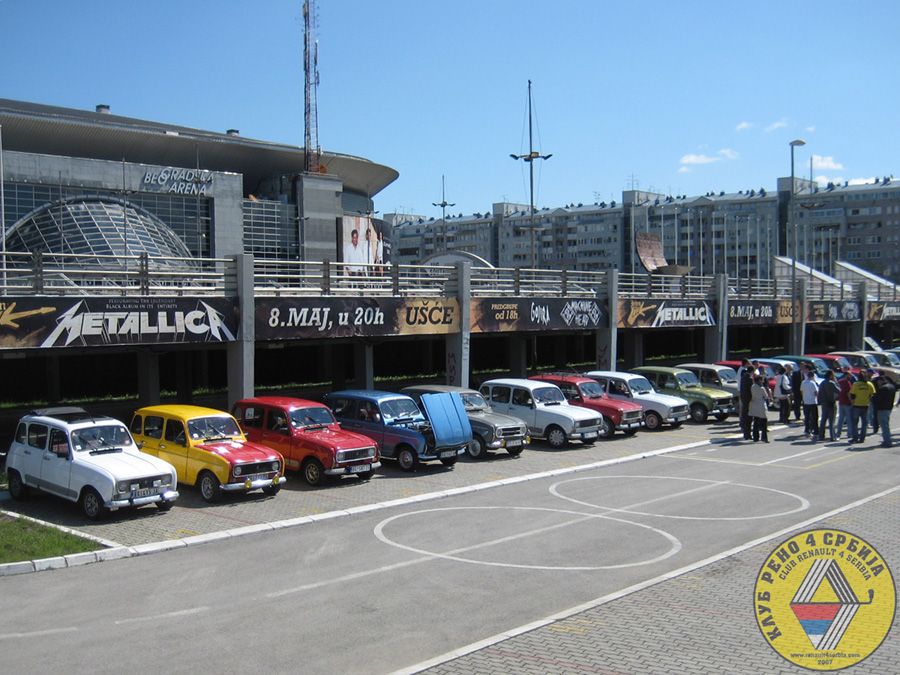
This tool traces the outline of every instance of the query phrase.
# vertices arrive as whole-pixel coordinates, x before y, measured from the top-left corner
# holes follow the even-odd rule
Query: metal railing
[[[228,296],[237,294],[235,260],[223,258],[191,258],[153,257],[143,254],[136,256],[124,256],[93,254],[31,253],[7,252],[5,264],[0,271],[0,290],[6,296],[33,295],[192,296],[197,295]]]
[[[473,268],[471,275],[471,293],[473,297],[505,296],[554,297],[596,297],[607,293],[607,276],[605,272],[516,268]]]
[[[728,298],[761,299],[776,299],[783,298],[788,299],[792,296],[790,280],[777,278],[773,279],[743,278],[732,277],[728,278]]]
[[[658,297],[681,298],[707,298],[713,291],[713,283],[714,277],[706,276],[679,276],[620,273],[619,278],[619,297]]]

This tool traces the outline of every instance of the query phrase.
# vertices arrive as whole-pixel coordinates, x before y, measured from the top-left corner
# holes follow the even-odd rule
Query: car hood
[[[166,461],[142,452],[115,451],[93,454],[86,452],[80,452],[76,454],[79,463],[100,469],[109,473],[120,480],[174,473],[174,467]]]
[[[568,403],[561,403],[557,405],[538,404],[538,410],[542,410],[548,412],[556,412],[567,416],[577,421],[584,421],[598,418],[601,415],[595,410],[573,405]]]
[[[688,401],[680,397],[657,393],[653,393],[643,394],[636,394],[634,398],[639,401],[644,400],[662,405],[667,407],[686,406]]]
[[[500,413],[489,411],[475,410],[477,411],[468,411],[469,420],[478,420],[490,425],[497,427],[504,426],[516,426],[524,429],[525,425],[520,419]]]
[[[583,398],[583,407],[602,412],[614,410],[625,413],[643,409],[641,405],[630,401],[618,400],[606,396],[599,398]]]
[[[689,393],[692,392],[696,394],[701,394],[717,400],[726,399],[732,399],[734,394],[724,389],[713,387],[708,387],[702,386],[698,388],[692,388],[685,390]]]
[[[323,449],[336,451],[369,447],[373,445],[372,439],[361,434],[342,429],[337,425],[331,425],[327,427],[308,429],[295,429],[292,437],[307,445]]]
[[[457,392],[445,392],[447,393],[425,394],[421,395],[421,401],[432,427],[436,446],[462,445],[472,440],[472,431],[470,422],[461,398]]]
[[[200,444],[195,447],[222,457],[231,463],[255,462],[281,460],[279,453],[266,446],[248,441],[232,440],[225,440],[221,441],[212,441]]]

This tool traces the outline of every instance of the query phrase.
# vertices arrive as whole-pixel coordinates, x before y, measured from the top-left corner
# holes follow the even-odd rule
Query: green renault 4
[[[739,397],[723,389],[702,385],[695,374],[688,370],[680,368],[649,366],[633,368],[631,372],[638,373],[647,378],[658,392],[684,398],[689,402],[692,421],[704,423],[710,415],[714,415],[721,422],[730,415],[739,411]]]

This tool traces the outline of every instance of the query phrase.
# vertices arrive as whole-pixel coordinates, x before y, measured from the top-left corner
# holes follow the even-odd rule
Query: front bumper
[[[487,444],[490,449],[495,449],[523,447],[530,442],[528,436],[523,436],[521,437],[511,437],[499,438]]]
[[[436,449],[428,448],[417,458],[421,461],[428,461],[440,459],[446,459],[465,454],[468,446],[468,443],[457,448],[450,448]]]
[[[734,405],[730,403],[726,405],[719,405],[714,407],[709,413],[713,415],[726,414],[731,414],[736,413],[737,409]]]
[[[272,479],[264,478],[262,479],[248,480],[238,483],[229,483],[221,485],[221,490],[228,492],[250,491],[267,487],[274,487],[282,485],[286,482],[285,477],[280,476]]]
[[[615,426],[615,430],[620,431],[624,431],[634,429],[638,429],[643,426],[643,421],[639,420],[634,421],[624,421],[619,424]]]
[[[370,464],[366,464],[344,465],[325,470],[325,474],[330,476],[351,475],[358,473],[371,471],[380,467],[382,462],[378,461]],[[360,468],[356,469],[356,467],[366,467],[364,468]]]
[[[599,427],[594,428],[589,428],[573,431],[569,436],[570,439],[575,440],[587,441],[588,440],[596,440],[599,436]]]
[[[123,508],[137,507],[160,502],[171,502],[178,498],[179,492],[172,490],[168,490],[160,494],[136,498],[118,499],[109,500],[104,506],[111,511],[117,510]]]
[[[687,411],[683,413],[669,415],[665,420],[669,424],[687,421],[690,415]]]

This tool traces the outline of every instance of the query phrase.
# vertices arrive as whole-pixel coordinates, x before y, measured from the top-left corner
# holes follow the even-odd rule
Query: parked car
[[[559,449],[566,446],[569,441],[577,440],[589,445],[597,440],[603,423],[602,416],[595,412],[569,404],[559,387],[549,383],[524,379],[508,378],[489,380],[481,385],[480,391],[495,411],[508,414],[521,420],[525,423],[532,438],[546,439],[553,448]]]
[[[724,390],[735,394],[739,394],[739,384],[736,369],[727,366],[723,366],[715,364],[697,363],[685,363],[677,365],[677,368],[681,368],[693,372],[703,386],[708,386]]]
[[[364,481],[370,479],[374,470],[381,465],[377,445],[367,436],[342,429],[329,408],[322,403],[289,397],[255,397],[238,401],[232,411],[242,430],[250,441],[275,449],[284,457],[287,469],[299,471],[308,485],[315,486],[321,484],[325,476],[353,475]]]
[[[683,398],[659,393],[655,391],[649,380],[642,375],[618,371],[587,371],[584,375],[598,382],[602,389],[614,400],[633,402],[642,405],[645,427],[649,430],[658,430],[664,423],[676,428],[689,418],[689,403]]]
[[[276,495],[284,483],[284,459],[278,452],[266,446],[248,441],[233,417],[226,412],[192,405],[159,405],[140,408],[133,416],[130,428],[143,451],[166,460],[174,466],[181,482],[198,486],[202,498],[208,502],[218,501],[223,492],[245,492],[261,490],[268,495]]]
[[[885,351],[866,350],[863,352],[873,358],[877,363],[877,370],[883,375],[889,379],[896,385],[900,379],[900,357],[891,352]]]
[[[768,405],[770,409],[778,409],[778,402],[774,398],[774,394],[777,378],[781,371],[779,367],[767,364],[756,359],[758,370],[763,376],[770,394]],[[722,360],[714,362],[715,365],[727,366],[736,371],[736,376],[742,366],[742,360]],[[739,387],[739,378],[738,380],[738,389]]]
[[[899,371],[895,373],[894,369],[880,365],[873,352],[859,350],[857,351],[840,351],[830,352],[831,355],[843,356],[848,360],[853,368],[872,370],[887,377],[897,384]]]
[[[343,428],[368,436],[380,446],[382,458],[396,459],[401,469],[412,472],[420,462],[439,460],[446,466],[453,466],[472,440],[472,430],[460,396],[455,393],[425,394],[420,397],[423,409],[408,395],[372,390],[346,390],[327,394],[324,401],[332,410]]]
[[[859,375],[859,369],[853,367],[845,357],[837,355],[827,354],[807,354],[803,356],[808,358],[812,357],[820,360],[824,363],[826,367],[835,372],[837,379],[843,377],[843,367],[850,367],[852,374]]]
[[[512,416],[494,412],[481,394],[475,390],[467,388],[435,384],[431,385],[418,385],[404,388],[402,392],[420,402],[422,394],[434,393],[457,392],[461,398],[472,429],[472,441],[468,447],[468,452],[471,457],[477,459],[485,458],[490,450],[502,449],[512,456],[519,455],[530,441],[525,424],[520,420]]]
[[[828,367],[826,363],[821,359],[814,357],[799,355],[781,355],[776,358],[794,363],[795,369],[800,366],[805,366],[812,369],[814,375],[814,379],[817,384],[821,384],[824,380]]]
[[[124,423],[109,417],[92,415],[77,407],[57,407],[32,411],[20,419],[7,456],[7,475],[9,492],[14,499],[23,500],[33,488],[78,503],[86,518],[97,520],[107,512],[154,503],[162,511],[169,510],[178,496],[176,470],[171,464],[140,451]]]
[[[528,379],[552,383],[558,386],[571,404],[593,410],[601,414],[603,421],[599,432],[601,438],[612,436],[615,430],[619,430],[628,435],[633,435],[643,424],[643,409],[641,405],[630,401],[611,399],[596,381],[581,375],[563,374],[542,374]]]
[[[691,420],[700,423],[705,422],[710,414],[721,422],[739,409],[739,397],[722,389],[701,385],[696,375],[690,371],[678,368],[655,366],[642,366],[633,369],[632,372],[645,376],[659,391],[676,395],[689,401]]]

